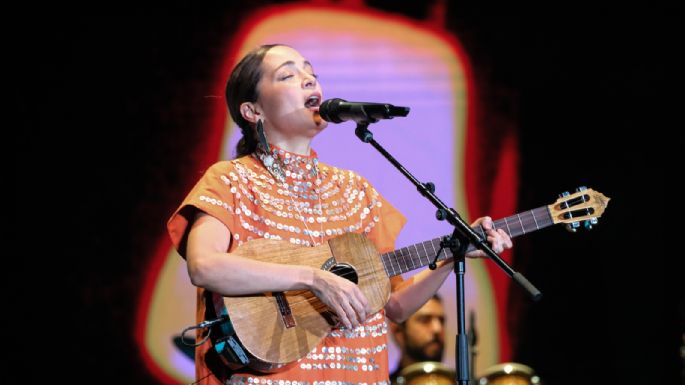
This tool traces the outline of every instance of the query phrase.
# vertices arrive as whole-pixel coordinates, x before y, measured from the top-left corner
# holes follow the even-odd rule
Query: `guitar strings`
[[[324,309],[333,310],[331,309],[309,290],[298,290],[294,291],[290,291],[290,297],[297,297],[301,296],[305,299],[293,302],[288,302],[291,307],[306,304],[310,305],[314,310],[318,312]],[[376,276],[371,272],[364,274],[359,274],[355,271],[351,272],[345,273],[338,275],[343,278],[348,278],[356,275],[361,279],[371,276]],[[416,249],[418,258],[411,257],[412,265],[414,261],[418,259],[420,264],[423,257],[420,254],[418,249]],[[484,238],[486,235],[483,226],[478,226],[474,229],[480,232]],[[406,258],[402,258],[407,269],[409,268]],[[430,260],[436,256],[425,256]],[[400,262],[400,258],[395,258],[399,266]],[[416,248],[416,244],[408,247],[412,247]],[[493,226],[494,230],[498,227]]]
[[[315,295],[311,294],[311,296],[303,301],[289,303],[292,306],[303,303],[307,303],[311,304],[313,300],[321,302]],[[340,274],[339,276],[343,278],[353,277],[356,273],[359,278],[363,278],[367,276],[372,274],[370,273],[358,275],[356,271],[352,271],[354,272]],[[416,250],[418,258],[410,256],[410,261],[414,267],[414,261],[418,260],[420,265],[422,257],[416,245],[408,246],[409,247],[414,247]],[[497,230],[502,229],[502,224],[506,224],[506,220],[498,220],[493,222],[493,230]],[[480,225],[477,226],[473,229],[481,234],[484,239],[488,238],[484,228]],[[407,271],[410,271],[409,266],[406,258],[401,258],[401,261],[403,261]],[[400,259],[395,256],[398,266],[402,269],[400,263]],[[507,226],[505,230],[507,234],[511,235]],[[426,258],[430,258],[429,260],[435,257],[426,255]],[[321,307],[318,308],[315,306],[313,307],[318,311]],[[445,249],[445,253],[449,251],[449,249]],[[325,303],[323,307],[327,307]],[[497,226],[499,223],[500,227]]]
[[[356,275],[360,278],[364,278],[368,276],[372,276],[375,275],[371,273],[363,274],[359,275],[356,271],[352,271],[354,272],[343,273],[338,276],[346,279],[352,277]],[[417,259],[420,265],[422,257],[419,250],[414,244],[408,248],[413,246],[416,250],[418,258],[412,257],[410,259],[413,267],[414,263]],[[482,237],[486,237],[486,235],[483,226],[478,226],[474,229],[480,232]],[[307,299],[303,301],[295,302],[290,303],[291,306],[306,302],[311,304],[311,298],[307,298]],[[406,267],[410,272],[406,257],[401,259]],[[435,256],[430,256],[427,255],[424,257],[429,259],[427,260],[432,260]],[[399,267],[402,268],[400,264],[400,258],[395,258]],[[312,294],[311,296],[315,300],[320,301],[316,296]],[[497,227],[493,226],[496,231]]]

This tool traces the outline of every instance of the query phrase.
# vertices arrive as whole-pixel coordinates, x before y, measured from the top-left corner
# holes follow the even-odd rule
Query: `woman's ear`
[[[249,122],[255,124],[259,118],[261,114],[257,109],[257,107],[254,103],[250,102],[245,102],[241,104],[240,109],[241,114],[244,119]]]

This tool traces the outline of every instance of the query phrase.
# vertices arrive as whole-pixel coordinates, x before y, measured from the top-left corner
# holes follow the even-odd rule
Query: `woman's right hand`
[[[368,302],[365,296],[356,284],[346,279],[340,277],[330,272],[318,269],[314,269],[311,290],[317,297],[336,313],[339,319],[346,328],[351,329],[358,327],[365,321],[370,310],[368,307]]]

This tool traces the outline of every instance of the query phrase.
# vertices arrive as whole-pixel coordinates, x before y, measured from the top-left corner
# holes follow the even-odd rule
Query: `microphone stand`
[[[472,310],[469,315],[469,326],[470,324],[469,331],[467,334],[470,350],[470,354],[469,356],[471,361],[470,366],[471,373],[475,373],[475,363],[478,352],[476,345],[477,345],[477,335],[475,325],[476,324],[475,319],[475,314]]]
[[[455,210],[446,206],[434,193],[435,187],[432,182],[422,183],[418,180],[377,142],[373,139],[373,135],[368,129],[369,124],[377,122],[377,119],[369,117],[368,119],[357,119],[356,135],[362,142],[371,144],[377,150],[406,177],[415,185],[421,194],[437,207],[436,220],[447,220],[454,228],[452,235],[445,237],[441,243],[441,247],[429,267],[434,270],[440,251],[444,248],[450,249],[454,258],[454,271],[457,279],[456,286],[457,313],[458,325],[456,339],[457,354],[456,361],[456,385],[468,385],[471,381],[469,370],[469,354],[467,336],[465,329],[465,305],[464,292],[465,254],[470,243],[482,251],[530,294],[534,300],[539,300],[542,295],[523,275],[515,271],[500,258],[490,247],[485,238],[481,238],[460,216]]]

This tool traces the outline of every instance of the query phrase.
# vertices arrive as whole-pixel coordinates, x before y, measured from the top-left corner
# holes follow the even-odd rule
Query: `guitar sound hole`
[[[344,263],[339,263],[330,268],[329,271],[339,276],[347,279],[351,281],[356,284],[358,284],[358,276],[356,271],[351,265]]]

